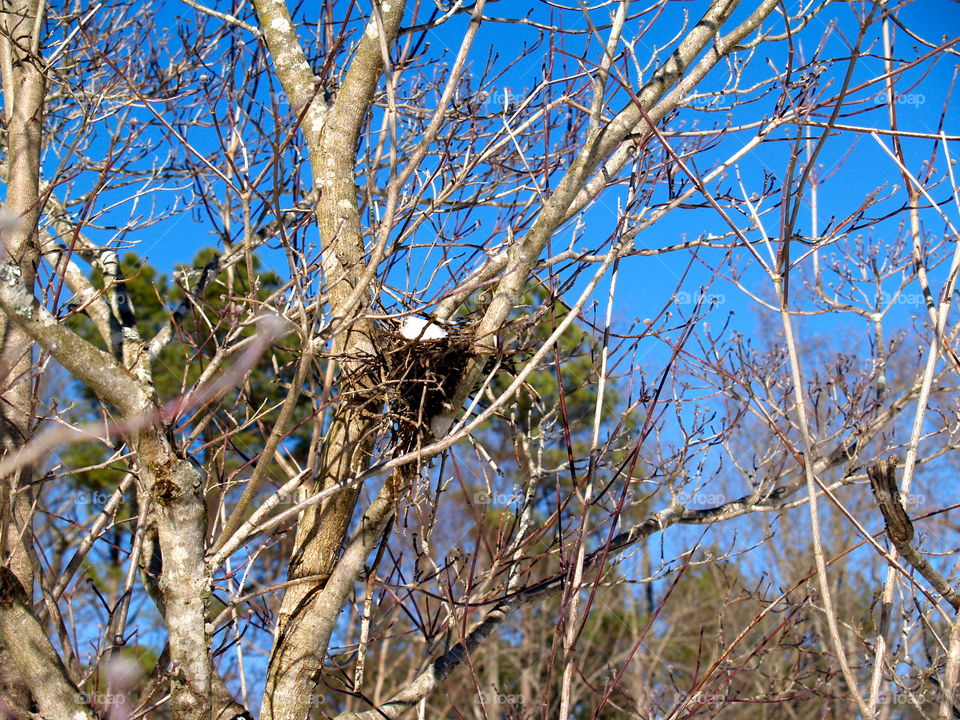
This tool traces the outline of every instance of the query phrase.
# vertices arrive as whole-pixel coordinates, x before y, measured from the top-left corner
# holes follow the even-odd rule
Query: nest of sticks
[[[366,373],[372,383],[368,390],[370,402],[382,408],[395,435],[398,446],[404,449],[413,448],[421,439],[430,439],[430,419],[438,415],[455,411],[451,404],[458,383],[468,363],[474,357],[472,330],[451,328],[445,338],[410,340],[391,330],[383,330],[378,356],[370,358]]]

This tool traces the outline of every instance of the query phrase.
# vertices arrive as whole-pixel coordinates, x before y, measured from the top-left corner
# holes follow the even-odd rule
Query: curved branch
[[[83,720],[97,720],[95,713],[84,701],[84,696],[71,681],[60,658],[39,622],[28,607],[29,600],[23,587],[11,571],[6,566],[0,566],[0,637],[3,641],[7,657],[12,658],[20,672],[21,677],[35,699],[43,717]]]
[[[98,395],[117,407],[125,415],[134,415],[142,411],[143,389],[140,383],[110,355],[98,349],[72,331],[60,325],[54,316],[37,302],[24,285],[21,270],[16,264],[8,260],[0,264],[0,309],[15,323],[26,331],[39,345],[52,354],[57,361]]]

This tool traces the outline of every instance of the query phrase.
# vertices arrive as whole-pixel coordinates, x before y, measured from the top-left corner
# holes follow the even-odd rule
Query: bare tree
[[[959,418],[953,304],[960,261],[951,97],[957,38],[933,39],[913,4],[738,2],[512,6],[498,1],[290,5],[280,0],[155,6],[7,1],[0,11],[0,79],[3,87],[2,438],[0,513],[0,709],[12,717],[338,718],[461,717],[686,717],[696,714],[954,716],[960,660],[950,495],[936,479],[951,471]],[[76,382],[56,390],[60,367]]]

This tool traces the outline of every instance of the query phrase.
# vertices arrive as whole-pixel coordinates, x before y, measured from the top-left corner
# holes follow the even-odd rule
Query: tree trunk
[[[15,263],[26,286],[33,290],[37,258],[37,222],[39,214],[39,172],[45,80],[37,53],[37,0],[3,2],[0,20],[0,76],[3,86],[7,160],[7,194],[0,233],[4,246],[3,250]],[[0,416],[0,447],[5,456],[18,451],[31,436],[34,415],[32,363],[32,341],[25,332],[0,313]],[[33,592],[33,571],[27,548],[32,541],[30,518],[32,511],[31,468],[0,478],[0,561],[10,569],[30,598]],[[5,696],[19,711],[29,707],[29,694],[5,648],[0,648],[0,696]]]

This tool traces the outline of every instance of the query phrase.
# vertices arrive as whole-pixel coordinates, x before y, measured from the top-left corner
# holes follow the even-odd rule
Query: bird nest
[[[451,329],[445,337],[428,339],[410,339],[393,330],[383,330],[377,356],[367,358],[361,371],[368,380],[364,394],[368,400],[367,407],[375,412],[382,413],[395,434],[398,445],[404,448],[414,447],[419,440],[430,438],[430,420],[436,416],[455,412],[451,404],[459,381],[468,363],[474,356],[472,331]]]

